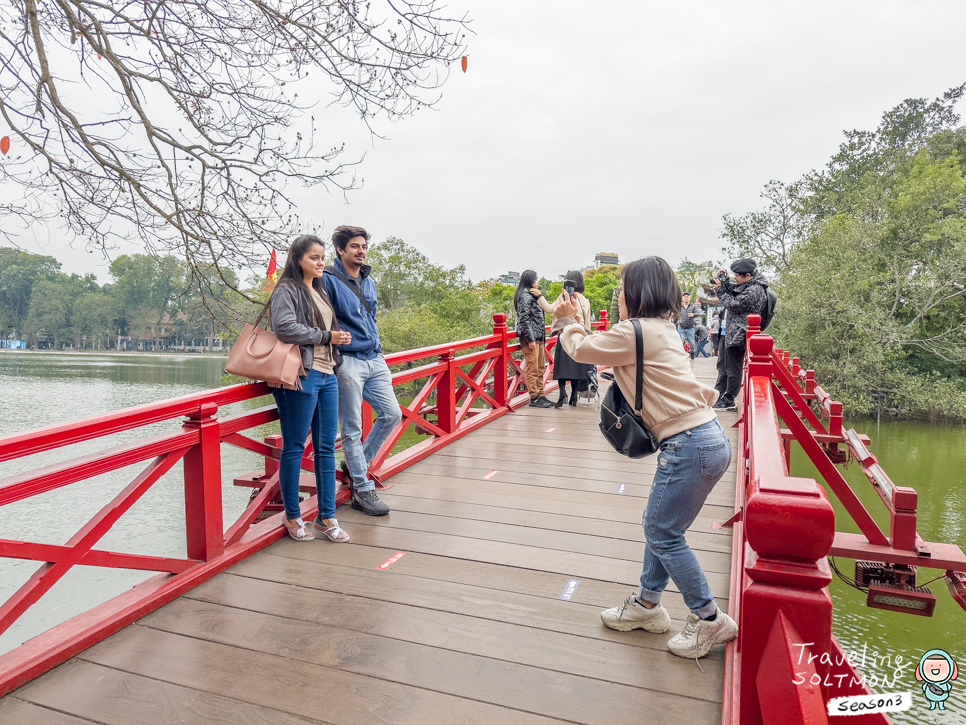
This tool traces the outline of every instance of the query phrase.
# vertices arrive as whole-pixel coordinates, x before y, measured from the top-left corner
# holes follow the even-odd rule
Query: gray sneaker
[[[693,613],[689,614],[684,629],[668,641],[668,648],[672,654],[682,657],[697,659],[706,656],[714,645],[730,641],[736,637],[738,630],[737,623],[725,613],[719,610],[715,621],[706,621],[701,619]]]
[[[609,628],[620,631],[628,631],[639,628],[650,632],[661,633],[666,632],[670,626],[670,617],[663,605],[658,604],[649,609],[638,602],[635,594],[630,594],[620,606],[604,610],[601,614],[602,622]]]
[[[353,488],[350,504],[353,509],[361,510],[365,514],[372,516],[378,516],[387,515],[390,511],[388,505],[381,501],[375,491],[370,489],[366,491],[360,492]]]

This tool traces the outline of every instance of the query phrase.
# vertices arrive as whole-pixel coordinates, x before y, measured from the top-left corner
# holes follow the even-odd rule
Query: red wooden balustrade
[[[799,359],[773,347],[772,337],[760,334],[758,315],[750,315],[739,422],[738,459],[733,548],[729,607],[739,626],[739,636],[727,646],[722,722],[727,725],[817,725],[830,722],[826,707],[831,698],[869,693],[861,674],[857,673],[832,634],[832,603],[827,590],[832,574],[826,558],[830,555],[948,569],[950,573],[966,571],[966,555],[955,545],[921,541],[916,532],[916,495],[913,489],[894,485],[866,447],[870,439],[844,427],[842,406],[815,383],[814,371],[800,369]],[[790,441],[800,444],[862,533],[836,533],[834,513],[824,488],[813,479],[789,476]],[[890,532],[882,532],[835,465],[850,456],[857,461],[890,512]],[[848,718],[849,725],[876,725],[892,722],[885,714],[865,714]]]
[[[176,430],[0,479],[0,506],[25,499],[134,464],[150,462],[141,473],[62,546],[0,538],[0,557],[43,562],[31,578],[0,606],[0,633],[5,631],[75,565],[96,566],[160,572],[129,591],[59,625],[0,657],[0,697],[284,536],[280,513],[258,520],[278,493],[279,435],[262,442],[246,436],[242,432],[279,419],[274,405],[219,418],[218,407],[269,395],[270,389],[263,383],[246,383],[140,406],[0,438],[0,463],[155,424],[185,418]],[[400,406],[403,418],[371,465],[370,472],[379,483],[470,432],[528,402],[519,361],[520,343],[507,327],[505,314],[496,314],[492,335],[385,356],[390,367],[429,362],[393,373],[394,386],[426,380],[411,404]],[[95,545],[147,490],[183,459],[186,531],[186,557],[163,557],[101,550]],[[232,445],[265,456],[266,468],[243,483],[261,489],[238,518],[227,529],[223,522],[221,444]],[[402,452],[389,456],[392,449],[411,425],[431,437]],[[552,390],[554,338],[548,338],[545,383]],[[306,487],[313,495],[301,504],[303,517],[312,519],[318,510],[313,485]],[[314,471],[310,446],[301,461],[304,470]],[[607,313],[602,310],[595,329],[607,328]],[[348,491],[338,492],[337,503],[346,502]],[[365,410],[364,419],[371,425],[371,410]]]

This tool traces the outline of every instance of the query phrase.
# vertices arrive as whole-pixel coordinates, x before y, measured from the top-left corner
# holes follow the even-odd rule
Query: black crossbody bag
[[[615,379],[609,387],[601,404],[600,430],[605,438],[618,453],[635,459],[646,457],[658,451],[659,442],[646,426],[639,414],[643,406],[643,355],[644,349],[642,329],[638,319],[631,319],[635,331],[637,372],[635,402],[633,408],[627,403]]]

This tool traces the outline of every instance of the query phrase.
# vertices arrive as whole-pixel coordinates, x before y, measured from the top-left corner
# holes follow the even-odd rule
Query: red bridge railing
[[[843,427],[842,406],[817,385],[813,371],[800,369],[799,360],[774,347],[772,338],[759,332],[760,317],[751,314],[740,411],[735,516],[725,525],[733,525],[733,550],[729,607],[739,626],[739,635],[727,648],[722,724],[727,725],[821,725],[829,722],[828,703],[830,699],[871,693],[832,633],[832,602],[827,588],[832,578],[828,555],[892,564],[946,569],[951,593],[966,609],[966,555],[955,545],[925,542],[916,534],[916,492],[892,483],[867,447],[870,439]],[[795,440],[802,448],[861,531],[861,535],[836,532],[834,513],[824,488],[813,479],[789,476],[791,442]],[[880,529],[835,465],[850,457],[857,461],[890,513],[889,534]],[[911,568],[911,586],[884,585],[889,596],[878,602],[870,595],[869,606],[896,609],[918,613],[917,602],[927,602],[932,595],[915,589],[915,568]],[[869,725],[892,722],[886,714],[849,715],[849,725]]]
[[[280,455],[280,435],[263,442],[243,433],[278,419],[275,405],[218,418],[219,407],[266,396],[271,390],[263,383],[245,383],[0,438],[0,462],[15,460],[163,422],[183,421],[172,431],[0,479],[0,507],[135,464],[149,462],[141,473],[61,546],[0,538],[0,557],[43,562],[30,579],[0,606],[0,633],[4,632],[76,565],[142,570],[159,573],[126,592],[31,639],[0,657],[0,697],[284,536],[280,513],[261,519],[279,495],[277,461]],[[410,404],[400,406],[403,418],[370,466],[371,475],[380,483],[456,439],[529,402],[527,392],[519,393],[523,380],[515,332],[508,331],[504,314],[496,314],[491,336],[387,355],[387,363],[393,367],[431,361],[393,373],[394,386],[426,380]],[[133,504],[179,461],[183,461],[186,550],[185,557],[162,557],[97,549],[97,543]],[[246,508],[227,529],[223,518],[221,454],[222,443],[265,456],[265,470],[234,481],[258,489]],[[430,437],[396,455],[389,455],[410,425]],[[317,511],[314,481],[303,486],[312,496],[301,503],[303,517],[314,517]],[[552,389],[554,337],[546,341],[548,363],[544,382]],[[314,470],[308,441],[302,469]],[[364,409],[365,433],[371,427],[372,412]],[[607,314],[603,310],[596,328],[607,328]],[[336,500],[343,504],[350,494],[343,487]]]

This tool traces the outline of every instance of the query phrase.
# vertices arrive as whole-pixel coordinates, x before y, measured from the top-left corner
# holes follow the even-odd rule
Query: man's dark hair
[[[680,313],[682,296],[682,291],[674,272],[664,259],[656,256],[652,256],[629,263],[622,271],[622,286],[628,318],[654,318],[667,319]]]
[[[520,300],[524,294],[528,295],[530,294],[529,290],[538,279],[537,273],[533,270],[525,270],[521,275],[517,288],[514,295],[514,309],[519,304]]]
[[[582,293],[585,291],[585,285],[583,276],[580,271],[573,270],[566,273],[565,277],[565,281],[571,281],[574,285],[575,292]]]
[[[344,252],[349,241],[354,238],[360,236],[364,238],[368,244],[371,235],[364,229],[360,227],[343,225],[336,228],[332,236],[332,240],[337,250]]]

